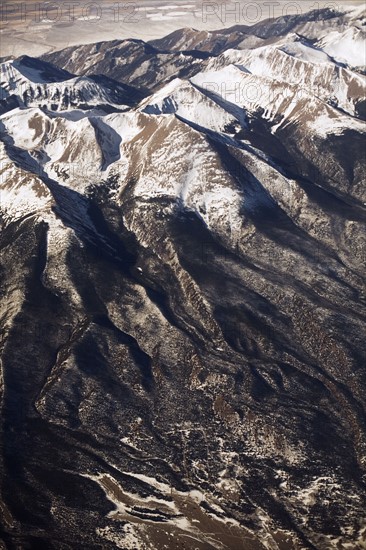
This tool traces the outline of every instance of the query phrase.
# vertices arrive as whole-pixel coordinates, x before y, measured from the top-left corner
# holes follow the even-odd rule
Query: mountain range
[[[366,371],[366,348],[365,35],[366,13],[359,8],[343,12],[327,9],[211,32],[184,28],[156,41],[120,40],[75,46],[38,57],[2,58],[0,68],[0,302],[1,440],[0,535],[4,549],[109,549],[354,550],[366,548]]]

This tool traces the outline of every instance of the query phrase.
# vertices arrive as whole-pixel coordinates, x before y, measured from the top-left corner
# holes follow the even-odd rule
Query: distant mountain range
[[[1,468],[0,508],[3,548],[71,549],[330,550],[366,548],[366,370],[366,351],[365,12],[358,8],[340,13],[329,9],[211,32],[183,28],[157,41],[117,40],[68,48],[42,56],[2,60],[0,67],[0,270]]]

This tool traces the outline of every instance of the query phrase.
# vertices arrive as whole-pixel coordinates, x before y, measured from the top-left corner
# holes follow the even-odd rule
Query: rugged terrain
[[[1,334],[1,535],[4,549],[113,549],[352,550],[366,548],[366,465],[365,392],[366,326],[365,59],[365,15],[359,10],[342,13],[326,10],[209,33],[187,28],[150,43],[132,39],[70,48],[37,59],[24,56],[1,63],[0,302]]]

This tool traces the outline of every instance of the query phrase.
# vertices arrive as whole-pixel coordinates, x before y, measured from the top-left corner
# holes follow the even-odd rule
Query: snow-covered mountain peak
[[[40,83],[64,81],[72,78],[72,74],[62,69],[60,69],[44,61],[24,55],[12,61],[11,63],[13,67],[28,80],[36,84]]]
[[[244,114],[237,111],[229,110],[220,102],[215,102],[210,95],[205,94],[205,89],[199,89],[190,82],[179,79],[175,79],[150,97],[146,99],[140,104],[139,109],[147,113],[158,115],[175,113],[184,119],[204,128],[219,132],[230,133],[234,133],[240,129],[241,125],[245,125]]]
[[[337,30],[328,32],[325,36],[321,38],[317,44],[322,49],[330,56],[337,61],[348,64],[348,66],[362,69],[366,69],[366,33],[364,29],[360,29],[356,27],[351,27],[341,32]]]
[[[127,108],[125,102],[130,105],[132,88],[126,87],[110,80],[92,76],[75,76],[69,73],[61,71],[55,67],[55,71],[49,70],[47,75],[43,68],[37,72],[33,68],[24,70],[23,59],[2,63],[0,67],[1,81],[1,98],[4,102],[3,110],[7,110],[7,104],[11,105],[16,101],[18,106],[32,107],[36,106],[51,110],[63,111],[72,108],[90,108],[94,106],[104,106],[121,110]],[[37,60],[30,59],[29,65],[35,66]],[[139,93],[135,99],[138,100]]]

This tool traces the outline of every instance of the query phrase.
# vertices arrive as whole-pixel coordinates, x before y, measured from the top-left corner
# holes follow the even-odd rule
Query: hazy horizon
[[[177,29],[184,27],[192,27],[202,30],[212,30],[235,25],[250,25],[267,18],[273,18],[292,13],[301,13],[329,6],[342,10],[360,6],[365,3],[360,0],[352,0],[348,2],[333,2],[322,0],[318,2],[304,0],[296,2],[290,2],[282,0],[270,2],[263,0],[256,2],[235,2],[228,0],[221,2],[203,2],[195,0],[174,0],[170,1],[150,0],[143,2],[113,2],[107,0],[96,2],[59,2],[55,3],[17,2],[11,1],[1,3],[0,21],[0,56],[38,55],[70,46],[107,40],[133,38],[148,40],[162,37]]]

